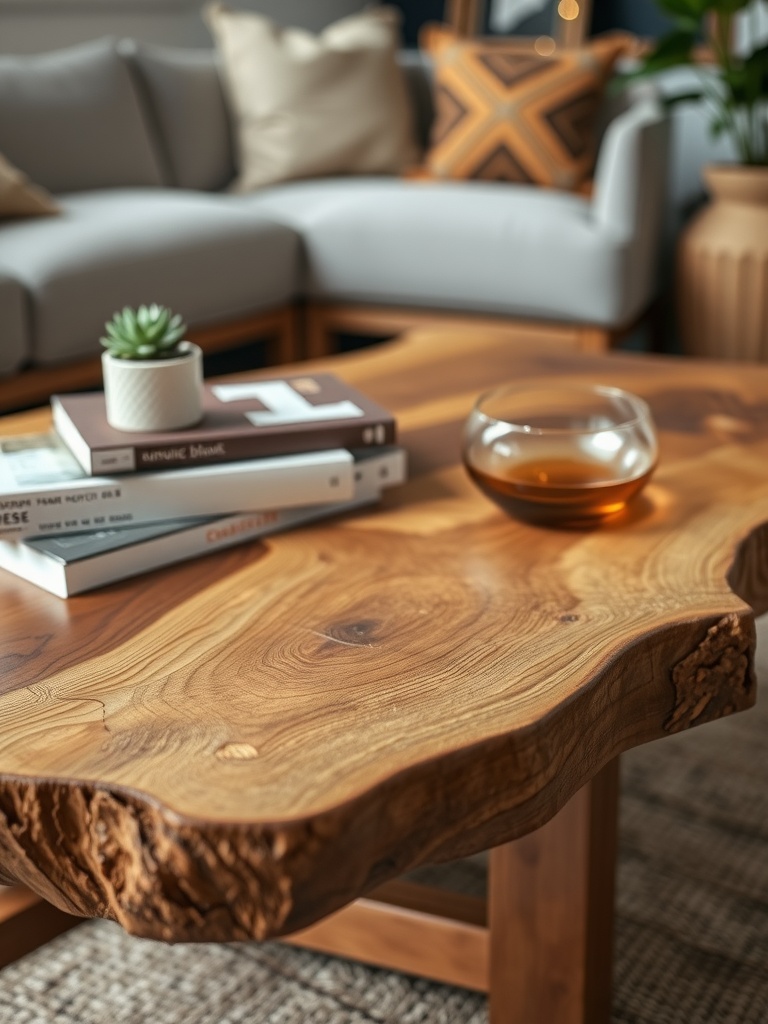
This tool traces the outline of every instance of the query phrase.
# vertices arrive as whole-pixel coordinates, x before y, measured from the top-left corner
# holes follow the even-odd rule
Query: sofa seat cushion
[[[104,324],[120,307],[156,302],[179,311],[190,327],[224,323],[280,306],[295,296],[299,287],[300,245],[295,232],[258,211],[237,207],[231,197],[158,189],[121,189],[60,196],[61,216],[0,226],[0,247],[31,296],[34,314],[33,356],[37,363],[47,364],[98,354]]]
[[[11,276],[10,272],[0,268],[0,374],[9,374],[19,370],[31,357],[31,343],[29,330],[27,300],[23,286]]]
[[[487,182],[441,182],[373,178],[287,183],[249,196],[233,197],[243,210],[257,210],[297,229],[303,237],[308,265],[307,295],[315,299],[445,309],[609,326],[620,325],[636,311],[629,308],[625,279],[628,243],[601,230],[593,218],[591,202],[579,195],[529,186]]]

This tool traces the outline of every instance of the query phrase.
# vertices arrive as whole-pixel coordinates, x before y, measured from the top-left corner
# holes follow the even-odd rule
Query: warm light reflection
[[[558,14],[563,20],[570,21],[574,20],[579,16],[580,10],[578,0],[560,0],[558,7]]]
[[[549,56],[556,50],[556,44],[554,39],[548,36],[539,36],[534,43],[534,48],[537,53],[542,56]]]

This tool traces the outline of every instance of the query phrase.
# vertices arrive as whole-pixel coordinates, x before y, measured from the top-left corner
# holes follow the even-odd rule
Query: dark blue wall
[[[418,31],[421,25],[429,21],[441,21],[444,5],[443,0],[394,0],[394,6],[400,7],[404,17],[404,38],[407,46],[417,46]]]
[[[664,33],[670,29],[670,22],[661,14],[654,0],[595,0],[593,10],[592,31],[596,33],[612,28],[622,28],[633,32],[640,36],[653,37]]]
[[[613,28],[622,28],[644,36],[654,36],[664,32],[669,24],[659,12],[654,0],[594,0],[592,32],[598,32]],[[427,21],[441,21],[444,5],[442,0],[392,0],[404,13],[404,32],[407,45],[415,46],[419,27]],[[548,17],[530,20],[529,26],[521,26],[521,31],[532,32],[547,32]]]

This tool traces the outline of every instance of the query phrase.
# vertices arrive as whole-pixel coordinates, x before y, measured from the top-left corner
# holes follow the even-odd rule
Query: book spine
[[[73,563],[64,568],[67,596],[189,559],[220,550],[346,512],[373,502],[378,499],[378,493],[336,504],[248,513],[223,518],[138,545],[110,552],[104,556]]]
[[[379,492],[372,492],[347,502],[329,505],[316,505],[298,508],[246,513],[219,518],[196,526],[92,557],[64,564],[37,552],[24,551],[26,558],[11,549],[26,547],[0,540],[0,566],[60,597],[67,597],[210,553],[346,512],[372,503],[378,499]]]
[[[406,458],[403,450],[393,449],[364,459],[355,466],[354,498],[344,502],[238,514],[212,519],[107,551],[84,555],[67,562],[33,546],[0,540],[0,566],[46,590],[63,598],[195,557],[359,509],[380,501],[382,489],[402,483],[406,480]]]
[[[342,448],[328,451],[236,462],[215,466],[165,472],[136,474],[128,477],[79,479],[53,487],[3,495],[0,501],[0,535],[17,539],[32,536],[49,536],[192,516],[217,515],[254,509],[284,508],[349,500],[354,496],[354,460],[351,453]]]
[[[84,464],[89,472],[119,474],[218,464],[233,461],[289,454],[299,451],[316,451],[330,448],[358,448],[395,444],[395,421],[384,422],[363,425],[352,423],[325,432],[320,424],[309,429],[287,435],[250,435],[217,440],[201,438],[197,441],[175,445],[136,444],[128,447],[95,449],[84,456],[75,451],[68,432],[57,427],[61,436]]]

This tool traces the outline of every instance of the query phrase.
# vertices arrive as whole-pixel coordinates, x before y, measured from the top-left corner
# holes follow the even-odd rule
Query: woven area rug
[[[768,696],[752,711],[630,752],[623,759],[613,1024],[766,1024],[768,1020]],[[109,922],[87,922],[0,972],[0,1023],[5,1024],[487,1024],[487,1003],[481,995],[274,944],[171,946],[131,938]],[[759,622],[758,676],[768,688],[768,617]],[[451,869],[469,888],[478,883],[477,860]],[[524,1024],[558,1024],[554,1021],[520,1021]]]

